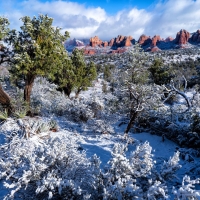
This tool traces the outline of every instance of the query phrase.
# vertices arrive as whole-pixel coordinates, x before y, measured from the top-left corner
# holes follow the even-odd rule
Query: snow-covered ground
[[[179,189],[182,185],[182,180],[185,175],[189,175],[193,181],[193,179],[200,177],[200,169],[199,165],[200,159],[194,156],[191,149],[182,148],[173,142],[166,139],[163,141],[162,137],[145,132],[137,133],[129,133],[128,137],[123,135],[127,124],[119,126],[120,116],[115,116],[114,120],[112,116],[112,121],[105,120],[105,125],[110,131],[97,130],[102,128],[102,121],[97,119],[89,120],[86,122],[77,122],[69,120],[66,116],[51,116],[52,119],[57,122],[59,128],[57,132],[48,131],[31,135],[27,140],[30,144],[34,144],[34,146],[30,146],[30,152],[31,150],[35,151],[34,147],[42,145],[50,139],[58,138],[61,142],[65,138],[73,148],[75,147],[79,150],[77,151],[85,153],[86,159],[90,159],[95,154],[99,157],[101,162],[100,166],[101,170],[106,169],[113,157],[113,149],[116,144],[122,144],[128,147],[125,153],[127,160],[132,154],[137,149],[138,145],[145,144],[147,141],[152,148],[153,159],[155,162],[155,166],[159,171],[161,166],[164,162],[168,162],[169,158],[174,156],[174,152],[180,151],[180,159],[179,164],[183,166],[175,173],[177,178],[174,178],[166,183],[170,191],[172,190],[172,185]],[[23,123],[25,124],[24,118],[21,126],[19,119],[8,119],[0,124],[0,141],[1,147],[9,143],[6,137],[11,139],[10,134],[21,130]],[[90,99],[102,94],[102,80],[98,80],[89,90],[81,93],[79,98]],[[0,181],[0,199],[3,199],[12,189],[12,187],[9,189],[3,186],[5,179]],[[39,121],[48,121],[48,117],[38,117]],[[169,192],[169,199],[174,199],[174,195]],[[198,184],[194,184],[196,187],[196,192],[200,189]],[[20,199],[21,194],[14,197],[14,199]],[[11,160],[15,158],[8,154],[11,158]],[[26,150],[29,148],[25,144]],[[1,155],[0,160],[4,159]],[[167,199],[163,197],[158,199]],[[48,156],[51,155],[47,151]],[[33,162],[31,166],[35,166]],[[26,168],[22,165],[22,169]],[[98,121],[100,124],[98,127]],[[12,151],[16,153],[14,149]],[[184,199],[183,197],[178,199]]]

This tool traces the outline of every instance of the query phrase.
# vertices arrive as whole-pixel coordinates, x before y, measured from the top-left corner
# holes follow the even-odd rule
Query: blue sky
[[[107,13],[110,14],[114,14],[123,9],[130,9],[134,7],[136,7],[139,9],[150,9],[148,8],[152,7],[150,6],[156,4],[154,3],[159,1],[157,0],[72,0],[72,2],[77,2],[83,4],[84,4],[89,7],[99,7],[97,6],[104,8]],[[45,2],[45,0],[42,1]]]
[[[40,14],[47,14],[54,18],[54,25],[57,26],[62,27],[63,31],[69,31],[71,38],[89,38],[96,35],[100,37],[103,40],[108,40],[119,35],[131,36],[137,40],[142,33],[150,36],[159,35],[164,38],[169,37],[167,36],[175,37],[177,32],[181,29],[185,29],[191,32],[193,32],[200,28],[200,0],[99,0],[101,1],[93,0],[0,0],[0,14],[8,17],[11,23],[11,28],[15,28],[18,29],[21,23],[19,19],[23,16],[27,15],[31,16]]]

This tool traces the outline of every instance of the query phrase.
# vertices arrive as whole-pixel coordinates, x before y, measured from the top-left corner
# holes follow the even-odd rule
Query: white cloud
[[[7,0],[1,7],[0,15],[7,15],[11,22],[13,27],[15,28],[19,27],[20,23],[19,18],[26,15],[32,16],[40,13],[47,14],[54,18],[54,25],[61,27],[70,32],[71,37],[83,38],[90,37],[97,35],[104,40],[108,40],[119,35],[130,35],[134,38],[138,39],[141,34],[144,34],[152,36],[159,33],[162,37],[172,36],[173,38],[179,30],[183,28],[191,32],[195,31],[200,28],[200,0],[161,0],[153,7],[149,10],[133,8],[128,10],[122,10],[111,16],[103,9],[99,7],[87,7],[86,5],[68,1],[57,0],[42,2],[39,0],[25,0],[18,4],[16,0]]]

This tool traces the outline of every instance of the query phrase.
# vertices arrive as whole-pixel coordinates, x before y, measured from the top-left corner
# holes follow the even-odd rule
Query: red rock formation
[[[102,41],[97,37],[99,36],[95,36],[95,37],[90,38],[90,46],[94,47],[99,46],[100,46],[102,45]]]
[[[126,37],[125,36],[125,40],[124,44],[125,42],[124,46],[127,47],[132,45],[132,40],[134,39],[130,36]]]
[[[200,42],[200,30],[197,30],[196,33],[193,34],[191,39],[192,39],[193,42]]]
[[[111,39],[109,43],[109,46],[112,47],[122,47],[126,46],[127,47],[132,45],[133,38],[130,36],[126,37],[128,36],[118,35],[118,37],[116,38]]]
[[[158,35],[156,35],[152,38],[151,47],[155,47],[156,46],[158,41],[161,41],[161,37]]]
[[[109,45],[111,48],[114,44],[115,39],[111,39],[109,43]]]
[[[175,42],[181,46],[187,44],[188,41],[190,36],[190,33],[183,29],[179,31],[176,36]]]
[[[151,52],[155,52],[160,51],[162,50],[157,47],[157,46],[153,46],[155,47],[151,48]]]
[[[113,54],[118,53],[122,53],[126,52],[126,49],[124,48],[117,48],[117,50],[113,50],[109,53]]]
[[[103,41],[103,46],[106,47],[108,46],[108,42],[106,40],[104,43]]]
[[[171,37],[168,37],[163,41],[168,42],[175,40]]]
[[[125,37],[121,35],[118,35],[118,36],[115,41],[116,45],[117,46],[121,46],[121,43],[124,41]]]
[[[85,49],[84,52],[85,55],[92,55],[96,54],[96,51],[91,49],[92,50],[89,50]]]
[[[147,36],[143,34],[144,35],[141,35],[138,41],[139,44],[141,45],[145,45],[151,42],[151,40],[150,36]]]

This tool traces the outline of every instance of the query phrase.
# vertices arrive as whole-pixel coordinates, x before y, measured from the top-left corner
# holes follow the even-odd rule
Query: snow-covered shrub
[[[178,151],[174,153],[173,157],[170,157],[168,161],[163,163],[162,168],[161,168],[159,176],[160,180],[165,181],[171,179],[175,177],[175,172],[182,167],[181,166],[180,164],[179,166],[179,162],[180,158],[179,160],[180,151],[179,153]]]
[[[89,121],[88,119],[87,125],[89,125],[89,129],[95,133],[108,134],[112,134],[114,133],[114,129],[113,128],[106,120],[102,120],[90,119]]]
[[[98,168],[98,164],[96,168],[95,168],[86,157],[85,152],[78,151],[78,146],[72,137],[67,136],[60,138],[55,137],[45,141],[33,142],[35,141],[29,139],[27,140],[16,137],[11,141],[0,148],[0,179],[4,181],[4,186],[8,188],[12,189],[9,195],[11,198],[18,194],[22,195],[21,192],[24,188],[29,188],[29,195],[39,197],[48,198],[54,197],[66,199],[70,199],[74,197],[78,197],[82,200],[83,195],[89,194],[95,184],[95,177],[93,174],[94,169]],[[28,200],[28,197],[24,198]]]
[[[200,197],[200,193],[199,191],[195,190],[195,185],[200,183],[200,178],[194,179],[196,180],[191,180],[189,176],[185,175],[182,182],[182,186],[177,190],[174,188],[173,187],[173,192],[177,200],[198,200]]]
[[[65,95],[55,89],[58,87],[56,85],[51,83],[44,78],[40,77],[39,77],[35,79],[34,84],[32,91],[31,98],[31,106],[33,113],[41,114],[41,115],[45,116],[49,116],[49,114],[62,115],[66,114],[68,110],[71,106],[72,104],[71,100],[66,97]]]
[[[104,199],[134,199],[143,196],[143,190],[141,182],[140,184],[140,179],[146,177],[151,174],[151,171],[153,167],[153,162],[150,144],[146,142],[137,146],[135,151],[132,152],[129,158],[126,157],[125,152],[127,147],[126,145],[118,144],[115,145],[112,152],[112,159],[108,162],[109,166],[107,173],[104,174],[104,186],[105,186],[103,195]]]
[[[166,194],[167,192],[167,187],[159,181],[155,181],[149,188],[147,194],[147,196],[148,200],[153,200],[164,199],[168,199],[168,195]]]

